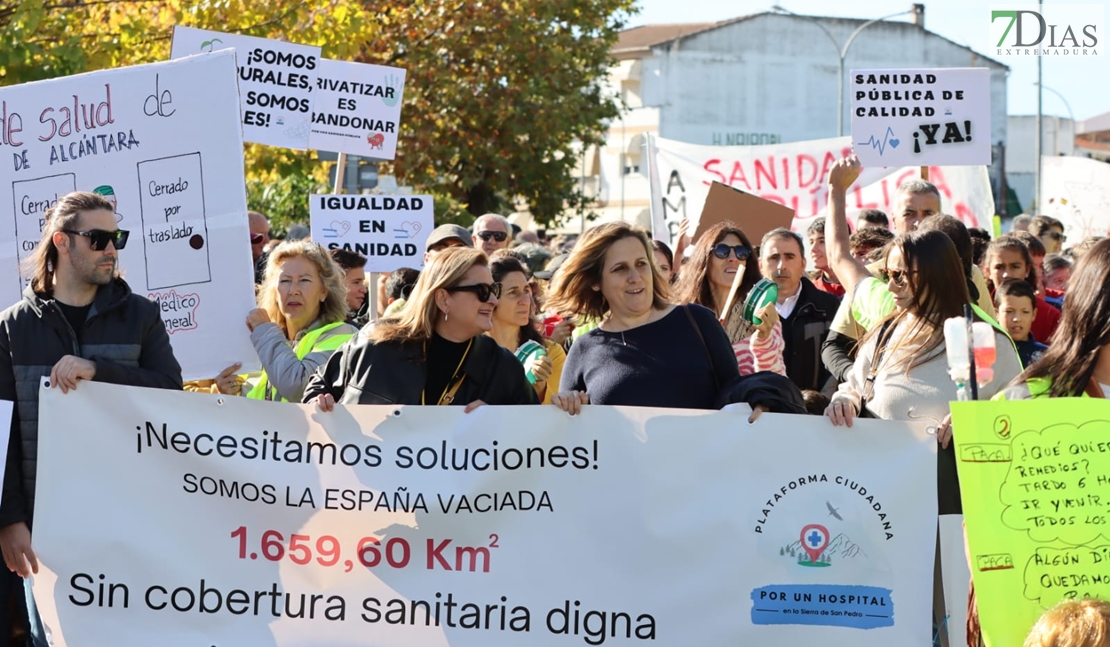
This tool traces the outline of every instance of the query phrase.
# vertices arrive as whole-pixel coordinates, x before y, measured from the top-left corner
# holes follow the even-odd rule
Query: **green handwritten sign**
[[[971,563],[984,639],[988,647],[1019,645],[1042,612],[1064,599],[1110,598],[1110,401],[1084,398],[1005,402],[953,403],[952,410],[960,481]]]

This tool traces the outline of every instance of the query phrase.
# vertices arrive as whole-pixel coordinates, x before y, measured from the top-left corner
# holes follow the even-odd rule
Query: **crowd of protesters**
[[[544,231],[521,231],[499,214],[481,215],[470,228],[441,224],[427,239],[423,268],[401,268],[369,284],[363,256],[342,249],[328,251],[300,235],[272,241],[267,216],[251,211],[248,218],[258,304],[243,319],[264,370],[243,375],[237,363],[207,380],[184,383],[156,305],[131,291],[116,265],[129,233],[118,229],[111,204],[92,192],[65,195],[49,210],[22,300],[0,314],[0,398],[16,402],[0,511],[0,547],[10,575],[0,586],[0,636],[10,635],[12,620],[34,631],[37,615],[21,581],[39,569],[32,543],[40,378],[65,391],[86,380],[316,404],[325,414],[339,404],[461,405],[469,412],[482,405],[553,405],[575,416],[588,404],[713,409],[746,402],[754,423],[762,412],[827,415],[834,425],[851,426],[857,417],[929,421],[939,443],[937,489],[940,514],[961,512],[949,410],[955,390],[946,368],[942,322],[971,308],[975,318],[993,325],[998,349],[993,381],[980,389],[981,398],[1106,397],[1110,389],[1110,241],[1090,238],[1068,247],[1062,223],[1044,216],[1015,219],[1013,232],[997,238],[945,214],[939,190],[922,179],[900,185],[888,214],[872,209],[848,216],[844,195],[860,173],[859,161],[847,157],[830,169],[828,215],[810,222],[803,235],[778,228],[753,241],[736,222],[718,223],[693,241],[681,235],[675,250],[625,222],[598,225],[577,236],[546,236]],[[772,298],[749,313],[745,303],[773,284]]]

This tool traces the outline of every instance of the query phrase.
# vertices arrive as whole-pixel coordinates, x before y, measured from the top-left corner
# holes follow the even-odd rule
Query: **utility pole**
[[[1036,211],[1033,215],[1042,212],[1041,197],[1042,155],[1042,140],[1043,116],[1042,109],[1043,87],[1043,56],[1038,55],[1037,60],[1037,103],[1035,143],[1035,172],[1034,203]],[[1043,0],[1038,1],[1039,11],[1043,11]]]

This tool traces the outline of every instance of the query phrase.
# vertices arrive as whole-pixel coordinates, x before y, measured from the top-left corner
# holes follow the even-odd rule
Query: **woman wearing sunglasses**
[[[713,312],[699,305],[676,305],[670,301],[670,288],[652,259],[653,251],[647,234],[623,222],[603,224],[586,231],[554,278],[548,305],[559,312],[593,318],[601,322],[598,327],[578,338],[568,354],[558,393],[551,402],[574,416],[586,404],[715,409],[732,402],[748,402],[753,408],[753,420],[760,410],[805,413],[799,390],[785,377],[767,373],[741,377],[729,340]]]
[[[783,357],[785,344],[778,315],[773,303],[769,304],[756,313],[762,323],[756,327],[742,316],[744,301],[751,289],[761,278],[759,267],[752,254],[752,247],[746,235],[731,222],[722,222],[711,227],[702,234],[695,245],[689,261],[685,264],[675,289],[678,303],[685,304],[693,303],[706,307],[721,316],[737,273],[744,272],[730,311],[724,319],[727,334],[735,355],[741,375],[748,375],[760,371],[771,371],[785,376]]]
[[[933,230],[900,235],[887,250],[885,261],[886,286],[877,279],[867,277],[855,286],[855,294],[888,289],[896,308],[863,337],[855,364],[831,401],[826,413],[835,425],[850,425],[863,411],[871,417],[892,420],[922,419],[935,424],[941,447],[938,457],[939,514],[961,514],[954,450],[950,443],[951,435],[949,402],[955,398],[956,388],[947,371],[943,326],[945,319],[963,316],[964,308],[970,301],[966,282],[952,279],[964,275],[955,246],[946,234]],[[1021,371],[1020,361],[1008,336],[995,328],[996,361],[993,380],[979,389],[980,399],[988,399]]]
[[[524,366],[526,376],[536,391],[538,398],[548,405],[558,389],[566,354],[560,345],[543,338],[534,323],[536,308],[533,290],[527,268],[521,261],[509,252],[502,251],[495,254],[489,265],[494,281],[502,285],[501,296],[493,314],[493,327],[487,334],[494,339],[504,348],[512,352]]]
[[[282,242],[269,253],[264,279],[258,294],[259,307],[249,313],[246,320],[251,339],[263,367],[262,374],[243,383],[235,374],[240,364],[231,365],[215,379],[218,392],[262,400],[299,402],[306,382],[316,369],[327,361],[331,354],[357,332],[357,328],[345,322],[347,314],[346,289],[342,272],[321,245],[304,240]]]
[[[452,247],[434,256],[422,271],[404,307],[395,317],[380,320],[375,327],[336,352],[324,367],[313,376],[305,390],[303,402],[316,402],[324,412],[333,410],[335,403],[349,404],[467,405],[467,412],[482,404],[538,404],[537,395],[515,355],[484,334],[492,328],[492,316],[503,288],[493,281],[486,256],[479,250],[466,247]]]

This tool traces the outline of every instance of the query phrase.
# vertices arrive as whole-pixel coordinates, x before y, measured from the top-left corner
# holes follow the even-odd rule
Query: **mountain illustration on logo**
[[[866,554],[859,545],[855,543],[845,533],[839,533],[821,551],[815,558],[803,547],[801,539],[788,544],[780,549],[780,556],[789,557],[797,561],[798,565],[825,567],[830,566],[834,561],[839,561],[843,559],[867,558]]]

